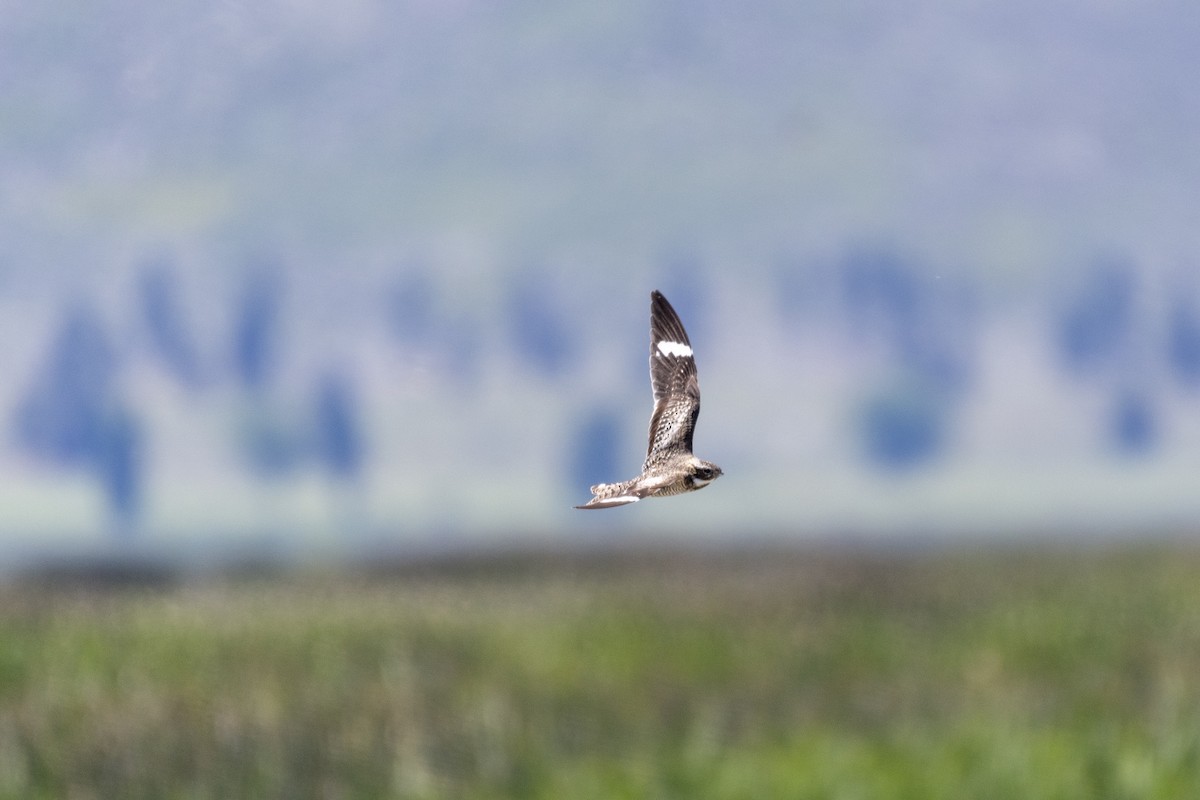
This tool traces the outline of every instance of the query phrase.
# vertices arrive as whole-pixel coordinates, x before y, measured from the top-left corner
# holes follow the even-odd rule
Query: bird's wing
[[[691,345],[680,318],[663,295],[655,290],[651,297],[650,374],[655,404],[649,428],[649,439],[646,464],[650,464],[660,455],[677,450],[692,451],[693,432],[700,408],[700,393],[697,374]]]

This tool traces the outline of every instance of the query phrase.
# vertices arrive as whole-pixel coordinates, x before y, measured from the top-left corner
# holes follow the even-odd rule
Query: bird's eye
[[[705,467],[700,467],[696,469],[695,477],[696,477],[702,480],[710,480],[713,475],[712,469]]]

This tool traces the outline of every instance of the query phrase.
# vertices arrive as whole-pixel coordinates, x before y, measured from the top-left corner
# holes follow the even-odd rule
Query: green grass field
[[[936,550],[898,554],[809,551],[511,558],[365,574],[323,574],[115,589],[16,582],[0,591],[0,797],[11,798],[897,798],[1200,798],[1200,548]]]

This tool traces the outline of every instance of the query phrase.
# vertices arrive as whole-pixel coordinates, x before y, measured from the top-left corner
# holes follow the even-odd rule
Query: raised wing
[[[691,453],[693,433],[700,406],[700,393],[696,369],[691,345],[680,318],[661,292],[653,291],[651,297],[650,373],[655,405],[649,428],[649,440],[646,461],[647,466],[666,454],[679,450]]]

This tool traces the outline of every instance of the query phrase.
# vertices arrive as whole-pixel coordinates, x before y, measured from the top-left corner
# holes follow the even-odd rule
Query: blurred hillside
[[[604,7],[360,1],[347,4],[96,4],[71,11],[21,2],[6,11],[0,46],[0,316],[1,530],[19,552],[152,542],[288,548],[467,543],[489,538],[664,529],[692,534],[1068,530],[1182,526],[1200,510],[1192,482],[1200,463],[1200,295],[1194,215],[1200,99],[1192,89],[1198,12],[1183,3],[978,7],[932,2],[899,10],[883,3],[609,4]],[[593,482],[631,477],[641,462],[650,403],[645,361],[648,292],[661,288],[681,312],[696,347],[705,399],[696,448],[728,473],[716,487],[688,499],[583,517],[571,510]]]

